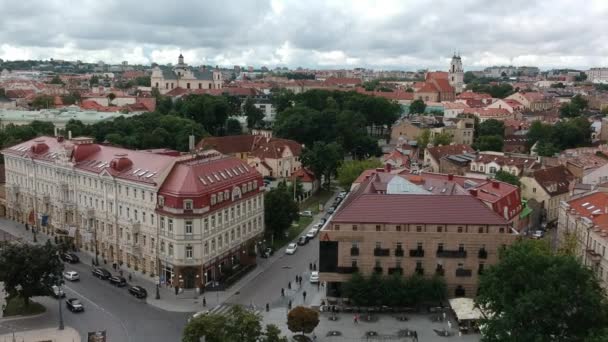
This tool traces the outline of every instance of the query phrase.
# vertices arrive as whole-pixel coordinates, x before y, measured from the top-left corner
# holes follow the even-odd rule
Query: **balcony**
[[[587,249],[587,254],[590,261],[594,263],[599,263],[601,260],[601,254],[596,252],[592,249]]]
[[[440,276],[444,276],[445,272],[446,271],[442,268],[436,268],[435,273],[435,274]]]
[[[469,269],[457,269],[455,273],[456,277],[471,277],[472,275],[472,271]]]
[[[381,248],[375,248],[374,251],[374,256],[390,256],[390,249],[386,248],[385,249]]]
[[[424,269],[422,268],[416,268],[415,271],[415,273],[422,276],[423,274],[424,276]]]
[[[409,252],[410,257],[424,257],[424,250],[422,249],[411,249]]]
[[[466,258],[467,254],[468,253],[464,250],[437,250],[436,255],[439,258]]]
[[[397,257],[403,257],[404,255],[404,250],[400,248],[396,248],[398,249],[395,249],[394,255]]]
[[[396,274],[402,275],[403,273],[403,269],[400,267],[395,267],[393,268],[388,268],[388,273],[389,275]]]
[[[488,253],[484,248],[483,248],[479,250],[478,254],[478,258],[481,259],[487,259]]]
[[[350,255],[353,256],[359,256],[359,248],[357,247],[352,247],[350,250]]]
[[[358,267],[343,267],[340,266],[336,268],[336,272],[342,274],[350,274],[358,272]]]
[[[383,272],[383,268],[381,267],[374,267],[373,270],[374,273],[377,274],[382,274]]]

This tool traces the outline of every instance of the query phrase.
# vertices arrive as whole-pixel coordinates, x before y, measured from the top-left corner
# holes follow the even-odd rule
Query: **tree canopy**
[[[559,122],[554,125],[537,121],[532,123],[527,134],[529,146],[531,146],[538,142],[536,152],[542,156],[551,156],[555,153],[565,149],[577,147],[591,146],[591,134],[592,130],[590,122],[584,117],[579,116],[574,118],[566,119]]]
[[[427,106],[426,105],[422,99],[417,99],[412,101],[409,107],[409,113],[412,114],[421,114],[425,112]]]
[[[493,119],[488,119],[483,122],[479,123],[477,128],[479,137],[480,136],[493,135],[504,136],[505,127],[504,122],[499,120]]]
[[[498,263],[486,269],[480,277],[477,303],[491,314],[482,320],[483,327],[483,341],[586,341],[588,337],[603,333],[608,321],[608,305],[604,291],[590,268],[583,266],[572,256],[552,254],[547,243],[530,240],[521,240],[501,252]]]
[[[519,178],[517,176],[505,171],[501,170],[497,171],[495,175],[495,179],[501,181],[514,185],[519,186],[521,185]]]
[[[245,102],[243,106],[243,110],[244,114],[247,118],[247,127],[250,129],[259,127],[263,125],[264,113],[261,109],[257,108],[254,101],[251,97],[248,97]]]
[[[433,145],[437,146],[442,145],[448,145],[452,142],[452,138],[450,134],[447,132],[442,132],[444,133],[435,134],[433,138]]]
[[[265,194],[264,203],[264,214],[265,226],[268,233],[272,234],[276,237],[280,237],[299,216],[299,208],[294,199],[293,191],[288,191],[287,187],[283,185],[269,191]]]
[[[482,151],[495,151],[500,152],[503,148],[504,140],[502,136],[496,135],[485,135],[478,137],[475,141],[472,146],[475,150]]]
[[[325,179],[325,183],[329,189],[329,187],[331,176],[336,174],[338,168],[342,161],[343,152],[340,146],[336,142],[327,144],[321,141],[316,141],[311,148],[305,148],[302,154],[302,161],[303,165],[309,168],[320,180],[322,175]]]
[[[576,117],[582,114],[584,110],[586,110],[588,106],[588,101],[579,94],[578,94],[573,97],[569,103],[563,103],[560,107],[560,116],[568,118]]]
[[[302,334],[307,333],[312,333],[318,324],[319,322],[319,312],[310,308],[302,306],[298,306],[293,309],[289,311],[287,319],[287,325],[290,331],[296,333],[301,332]]]
[[[368,159],[366,160],[356,160],[344,161],[340,166],[337,171],[338,182],[342,188],[346,189],[350,189],[352,184],[359,176],[362,172],[368,169],[373,169],[382,166],[382,163],[377,159]]]
[[[287,342],[286,338],[280,336],[280,330],[274,325],[267,325],[263,332],[261,323],[262,319],[260,315],[247,310],[241,306],[236,305],[231,307],[230,311],[226,315],[214,314],[205,314],[190,320],[184,329],[182,340],[184,342],[199,342],[204,335],[206,342]]]
[[[490,95],[495,98],[504,98],[516,92],[518,90],[513,88],[511,84],[507,83],[498,83],[494,82],[490,83],[482,83],[478,81],[474,81],[467,85],[467,89],[475,92],[482,93],[486,93]]]
[[[60,261],[57,247],[48,242],[44,245],[16,244],[4,244],[0,250],[0,282],[4,283],[5,290],[11,298],[18,297],[23,298],[27,306],[31,297],[48,295],[51,287],[60,283],[62,279],[63,263]]]
[[[38,95],[34,97],[31,103],[31,107],[37,110],[44,109],[53,108],[54,106],[54,97],[49,95],[47,95],[41,94],[43,95]]]

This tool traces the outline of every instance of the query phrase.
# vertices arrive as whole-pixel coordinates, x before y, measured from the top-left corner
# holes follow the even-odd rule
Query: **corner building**
[[[263,184],[261,175],[239,159],[225,156],[214,150],[185,155],[163,151],[136,151],[94,143],[92,138],[81,137],[68,140],[61,137],[39,137],[3,150],[6,172],[7,216],[15,221],[32,225],[46,233],[71,241],[82,250],[98,256],[110,265],[115,263],[148,275],[153,279],[189,288],[221,280],[227,271],[255,262],[255,258],[251,257],[255,243],[263,231]]]
[[[394,191],[376,175],[366,180],[354,191],[349,194],[334,216],[320,233],[320,279],[327,282],[327,297],[341,297],[341,286],[356,272],[369,276],[374,272],[383,276],[395,274],[410,276],[417,273],[425,277],[437,275],[444,277],[447,285],[449,297],[476,296],[479,276],[489,265],[497,263],[499,250],[513,243],[517,235],[508,222],[474,196],[464,195],[443,196],[430,194],[410,193],[406,194]]]

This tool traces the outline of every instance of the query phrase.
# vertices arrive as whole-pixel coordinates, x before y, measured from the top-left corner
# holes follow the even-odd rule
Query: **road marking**
[[[84,299],[92,304],[92,305],[108,315],[119,322],[125,333],[128,341],[131,341],[131,338],[128,332],[128,330],[121,319],[111,313],[87,297],[70,287],[66,285],[62,287],[66,288]]]

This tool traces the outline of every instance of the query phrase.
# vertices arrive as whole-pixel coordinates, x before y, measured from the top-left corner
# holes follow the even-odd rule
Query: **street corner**
[[[0,341],[38,341],[61,342],[81,342],[81,335],[72,327],[66,327],[62,330],[55,328],[39,329],[24,331],[1,335],[0,336]]]

